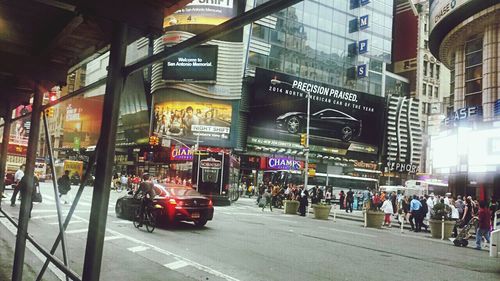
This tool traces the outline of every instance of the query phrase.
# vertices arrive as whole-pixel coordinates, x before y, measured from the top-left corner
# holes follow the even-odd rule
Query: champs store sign
[[[280,158],[268,157],[266,158],[261,158],[261,169],[282,170],[300,170],[304,167],[304,162],[302,161],[292,159],[288,158]]]

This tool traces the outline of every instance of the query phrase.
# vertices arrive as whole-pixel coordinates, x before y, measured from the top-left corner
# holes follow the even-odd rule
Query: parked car
[[[310,134],[326,137],[331,137],[340,139],[345,142],[348,142],[357,138],[361,135],[362,122],[343,112],[333,109],[326,108],[310,115]],[[307,114],[302,112],[289,112],[279,116],[276,120],[276,125],[278,129],[285,130],[291,134],[306,133]]]
[[[156,196],[152,201],[156,204],[160,204],[163,208],[158,223],[171,224],[180,221],[192,221],[196,226],[201,227],[205,225],[208,221],[213,219],[214,208],[211,200],[205,197],[192,188],[184,186],[179,186],[163,184],[154,184]],[[141,201],[133,196],[131,191],[128,194],[117,199],[115,210],[117,217],[131,220],[135,217],[136,210],[140,207]]]

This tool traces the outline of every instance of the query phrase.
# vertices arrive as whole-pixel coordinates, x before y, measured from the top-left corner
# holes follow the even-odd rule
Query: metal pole
[[[4,122],[3,131],[3,135],[2,142],[0,150],[0,196],[3,196],[3,193],[5,189],[5,181],[4,181],[6,170],[6,165],[8,149],[9,140],[10,136],[11,122],[10,110],[10,106],[7,102],[6,108],[7,108],[6,114],[3,118]],[[1,197],[0,199],[0,210],[1,208]]]
[[[307,189],[308,182],[309,164],[308,166],[309,158],[309,141],[310,121],[310,99],[311,97],[309,92],[307,92],[307,112],[306,131],[306,139],[305,158],[305,167],[304,187],[306,191]]]
[[[57,177],[56,172],[54,166],[55,160],[54,158],[52,145],[48,125],[47,118],[45,114],[43,114],[43,121],[47,148],[50,161],[52,179],[54,192],[54,196],[56,204],[57,213],[58,217],[59,235],[61,236],[61,241],[64,266],[69,267],[68,260],[69,260],[66,245],[65,229],[63,226],[63,220],[59,197],[58,194],[57,181]],[[66,280],[70,280],[67,274],[66,276]]]
[[[65,231],[68,226],[74,212],[77,206],[84,189],[86,183],[91,174],[92,168],[94,166],[96,157],[98,153],[99,145],[99,141],[96,146],[94,154],[89,161],[87,170],[81,181],[80,186],[76,194],[71,207],[67,215],[63,227]],[[48,257],[35,281],[41,281],[46,270],[51,261]],[[54,254],[62,238],[61,233],[59,233],[50,251],[50,255]]]
[[[42,107],[43,93],[40,91],[38,82],[36,82],[34,86],[34,96],[31,119],[30,131],[27,150],[25,174],[26,180],[26,185],[22,187],[20,191],[22,196],[19,215],[19,220],[16,239],[16,243],[13,268],[12,277],[12,281],[21,281],[22,279],[24,261],[26,246],[26,239],[28,227],[28,222],[32,201],[32,195],[34,183],[34,172],[37,147],[40,129],[41,105]]]
[[[112,33],[106,90],[104,100],[100,139],[100,152],[97,156],[97,161],[94,187],[85,255],[82,280],[85,281],[99,281],[101,268],[103,248],[107,217],[111,183],[112,171],[114,162],[116,139],[117,126],[119,113],[120,99],[125,80],[125,76],[122,71],[125,61],[127,42],[127,25],[124,23],[115,22]]]

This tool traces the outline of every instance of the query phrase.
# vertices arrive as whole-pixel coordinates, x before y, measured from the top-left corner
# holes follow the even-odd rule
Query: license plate
[[[197,212],[193,212],[191,215],[191,217],[197,219],[195,218],[200,218],[200,213]]]

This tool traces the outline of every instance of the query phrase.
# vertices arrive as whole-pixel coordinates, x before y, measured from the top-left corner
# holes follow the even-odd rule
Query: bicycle
[[[142,224],[146,227],[147,232],[152,233],[156,227],[157,223],[158,211],[164,208],[161,205],[157,204],[148,204],[145,209],[143,216],[144,214],[144,216]],[[141,227],[140,224],[140,207],[136,209],[135,216],[133,222],[134,227],[137,228]]]

